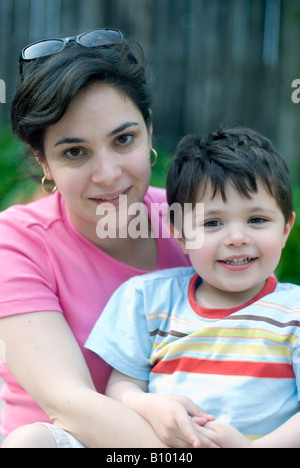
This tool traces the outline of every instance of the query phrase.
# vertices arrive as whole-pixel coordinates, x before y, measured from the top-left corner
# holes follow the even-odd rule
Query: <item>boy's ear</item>
[[[294,224],[296,216],[296,214],[297,213],[293,212],[290,218],[290,219],[286,224],[284,228],[283,245],[282,249],[283,248],[285,247],[287,241]]]
[[[170,231],[172,235],[184,254],[187,255],[188,253],[187,249],[186,248],[186,242],[183,234],[182,231],[176,228],[173,223],[170,223]]]

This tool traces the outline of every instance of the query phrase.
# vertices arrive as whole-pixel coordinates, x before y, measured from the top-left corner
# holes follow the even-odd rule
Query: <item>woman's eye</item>
[[[134,136],[131,134],[125,134],[118,136],[115,143],[117,144],[115,145],[124,146],[128,145],[134,140]]]
[[[75,148],[71,148],[65,151],[64,153],[68,158],[73,159],[79,158],[83,156],[84,155],[84,151],[80,148],[74,147]]]

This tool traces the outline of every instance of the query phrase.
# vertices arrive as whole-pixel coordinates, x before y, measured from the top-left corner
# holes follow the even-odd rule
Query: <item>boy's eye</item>
[[[222,225],[221,221],[214,219],[210,220],[208,220],[204,222],[204,227],[211,228],[220,227]]]
[[[268,221],[266,220],[268,219],[266,219],[262,217],[257,217],[259,216],[251,218],[248,222],[251,224],[262,224]]]

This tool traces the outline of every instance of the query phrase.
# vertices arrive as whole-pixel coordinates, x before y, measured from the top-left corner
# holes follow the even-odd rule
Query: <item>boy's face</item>
[[[217,298],[219,294],[225,301],[222,307],[226,307],[226,298],[231,305],[230,299],[238,298],[237,303],[249,300],[257,294],[264,287],[266,279],[273,273],[280,259],[281,253],[293,225],[295,216],[286,224],[283,215],[274,198],[267,192],[262,184],[258,185],[258,192],[252,194],[251,198],[242,197],[231,184],[226,187],[226,203],[218,192],[212,200],[212,189],[207,190],[204,198],[198,201],[204,204],[204,219],[198,220],[198,227],[204,229],[204,242],[201,248],[187,250],[184,239],[179,241],[183,249],[189,256],[193,266],[203,280],[199,290],[200,304],[207,307],[221,307],[221,302]],[[227,307],[233,307],[240,304],[234,304]]]

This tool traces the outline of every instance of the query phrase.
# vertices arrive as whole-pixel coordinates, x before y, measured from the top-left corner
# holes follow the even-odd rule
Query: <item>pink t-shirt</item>
[[[15,206],[0,214],[0,263],[1,267],[0,292],[0,318],[20,314],[44,311],[59,311],[63,314],[81,348],[92,376],[97,391],[103,393],[110,373],[110,368],[95,354],[84,348],[84,344],[92,328],[112,293],[125,281],[131,277],[146,272],[123,264],[109,256],[81,235],[70,222],[65,204],[60,195],[57,193],[43,199],[25,206]],[[49,422],[48,418],[42,410],[22,388],[9,371],[4,363],[0,363],[0,377],[5,381],[0,394],[0,398],[5,401],[1,416],[1,432],[5,435],[21,425],[39,421]],[[188,258],[182,254],[174,239],[164,235],[157,238],[158,250],[158,269],[189,265]],[[144,201],[152,220],[158,219],[162,232],[166,232],[166,220],[159,209],[160,205],[166,202],[164,189],[149,188]]]

